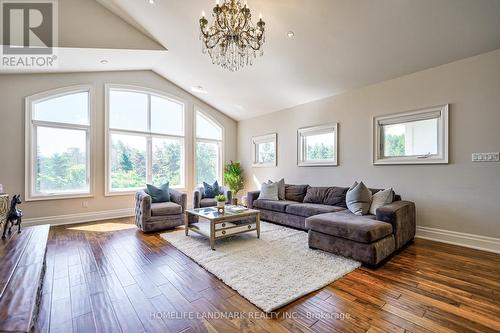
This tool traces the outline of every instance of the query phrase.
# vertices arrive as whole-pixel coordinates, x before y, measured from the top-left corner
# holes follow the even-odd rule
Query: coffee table
[[[224,214],[219,214],[216,207],[211,207],[191,209],[186,210],[185,227],[185,233],[187,237],[190,230],[210,239],[211,250],[215,250],[215,242],[216,240],[244,233],[256,231],[258,239],[260,236],[260,211],[251,209],[240,206],[226,205]],[[189,223],[190,216],[194,216],[198,217],[198,222],[193,223]],[[205,219],[200,221],[200,218]]]

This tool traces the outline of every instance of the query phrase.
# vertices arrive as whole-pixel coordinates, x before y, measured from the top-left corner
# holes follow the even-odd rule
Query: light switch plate
[[[491,153],[473,153],[472,156],[472,161],[475,162],[499,162],[500,160],[500,153],[498,152],[493,152]]]

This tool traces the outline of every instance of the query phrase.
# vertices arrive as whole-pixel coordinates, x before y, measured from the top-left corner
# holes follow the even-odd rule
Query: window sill
[[[448,164],[449,162],[447,158],[443,158],[439,157],[441,158],[429,158],[423,159],[413,158],[403,159],[405,158],[383,159],[375,159],[373,162],[374,165],[411,165],[434,164]]]
[[[71,199],[88,198],[92,198],[95,196],[92,194],[77,194],[73,195],[54,195],[40,196],[28,197],[24,198],[24,201],[26,202],[47,201],[56,200]]]

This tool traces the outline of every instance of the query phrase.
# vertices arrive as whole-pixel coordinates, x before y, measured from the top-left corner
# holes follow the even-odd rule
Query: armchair
[[[193,208],[216,207],[217,203],[215,198],[202,198],[202,194],[204,190],[204,186],[198,186],[193,193]],[[223,192],[226,198],[226,204],[231,204],[232,200],[232,193],[228,186],[220,186],[220,188]],[[189,217],[189,223],[196,223],[198,220],[197,216],[191,215]]]
[[[135,221],[137,226],[144,232],[153,232],[161,230],[174,228],[184,224],[184,213],[186,209],[187,201],[187,194],[173,189],[169,189],[170,197],[171,202],[153,203],[150,195],[144,190],[140,190],[136,193],[135,198],[136,203],[135,210]]]

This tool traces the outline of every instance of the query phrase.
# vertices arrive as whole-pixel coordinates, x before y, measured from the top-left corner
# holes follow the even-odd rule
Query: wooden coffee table
[[[189,230],[209,238],[211,249],[215,251],[215,242],[216,240],[248,232],[256,231],[258,239],[260,236],[260,211],[251,209],[240,206],[226,205],[224,214],[219,214],[216,207],[211,207],[191,209],[186,210],[185,229],[186,236],[188,236]],[[190,216],[194,216],[198,217],[198,222],[189,224]]]

